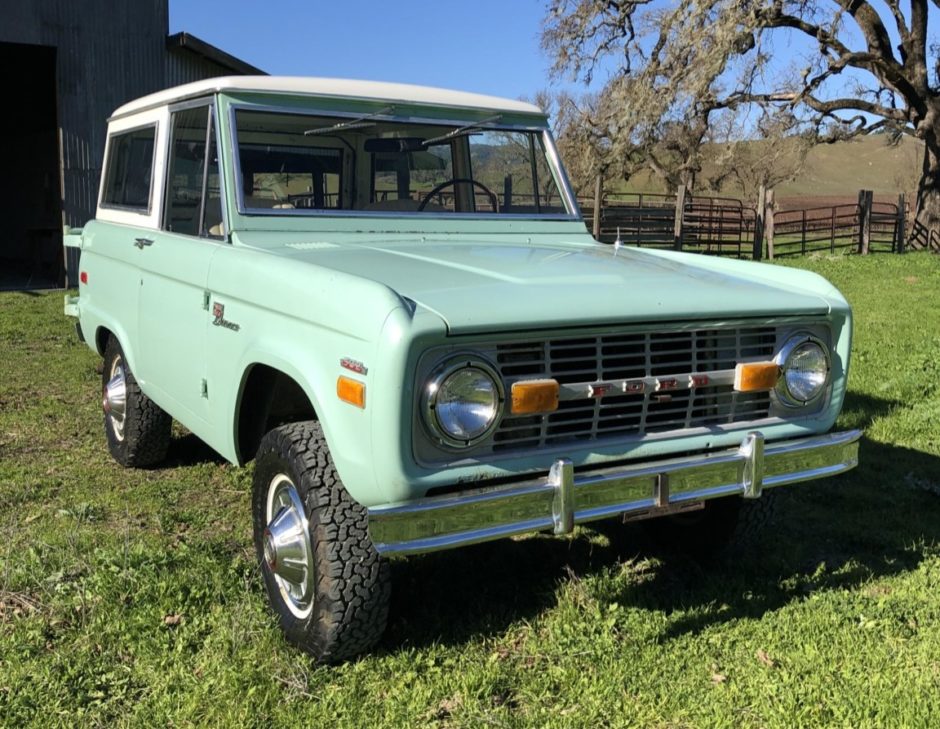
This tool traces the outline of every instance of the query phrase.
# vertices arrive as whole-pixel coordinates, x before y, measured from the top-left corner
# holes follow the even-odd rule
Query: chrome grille
[[[521,379],[554,378],[562,385],[598,381],[732,370],[738,362],[767,360],[774,356],[777,332],[773,326],[685,331],[645,332],[515,342],[496,345],[496,364],[507,384]],[[573,441],[586,441],[616,436],[622,437],[762,419],[769,415],[770,401],[769,393],[736,393],[730,385],[711,385],[690,390],[678,390],[658,401],[656,393],[619,394],[600,397],[561,401],[557,411],[540,416],[505,416],[494,435],[492,451],[505,451]]]

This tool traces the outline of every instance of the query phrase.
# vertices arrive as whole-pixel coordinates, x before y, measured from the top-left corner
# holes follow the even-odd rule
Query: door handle
[[[155,242],[151,239],[140,237],[135,239],[134,245],[142,250],[146,246],[151,246]]]

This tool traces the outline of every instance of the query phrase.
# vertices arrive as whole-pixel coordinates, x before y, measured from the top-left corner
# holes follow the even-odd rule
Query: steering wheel
[[[498,199],[495,193],[478,180],[467,178],[453,178],[437,185],[429,192],[424,196],[417,209],[418,213],[422,211],[430,201],[432,197],[446,187],[462,183],[474,185],[482,189],[490,199],[494,212],[499,213]]]

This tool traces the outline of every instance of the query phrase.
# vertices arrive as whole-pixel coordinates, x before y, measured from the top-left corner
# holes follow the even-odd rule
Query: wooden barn
[[[263,73],[259,69],[185,32],[169,35],[168,0],[23,0],[5,5],[0,31],[0,78],[7,98],[5,114],[0,115],[0,219],[4,228],[0,240],[0,289],[48,288],[66,284],[66,270],[74,267],[61,256],[62,225],[80,226],[94,216],[108,115],[126,101],[167,87],[214,76]]]

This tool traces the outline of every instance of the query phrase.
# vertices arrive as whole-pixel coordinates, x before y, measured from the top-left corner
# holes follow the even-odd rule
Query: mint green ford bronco
[[[576,525],[603,519],[644,520],[658,538],[702,547],[724,543],[766,515],[767,489],[840,473],[856,466],[859,432],[830,433],[844,399],[851,341],[851,311],[844,297],[824,279],[804,271],[711,257],[599,244],[588,234],[542,111],[519,101],[413,86],[308,78],[238,77],[204,80],[144,97],[119,108],[110,120],[96,219],[66,235],[65,245],[80,249],[79,296],[65,299],[81,338],[103,357],[104,430],[111,455],[124,467],[153,467],[166,455],[173,418],[234,464],[255,460],[251,503],[256,554],[267,593],[288,639],[327,663],[367,651],[383,633],[391,591],[387,556],[432,552],[537,531],[571,534]]]

